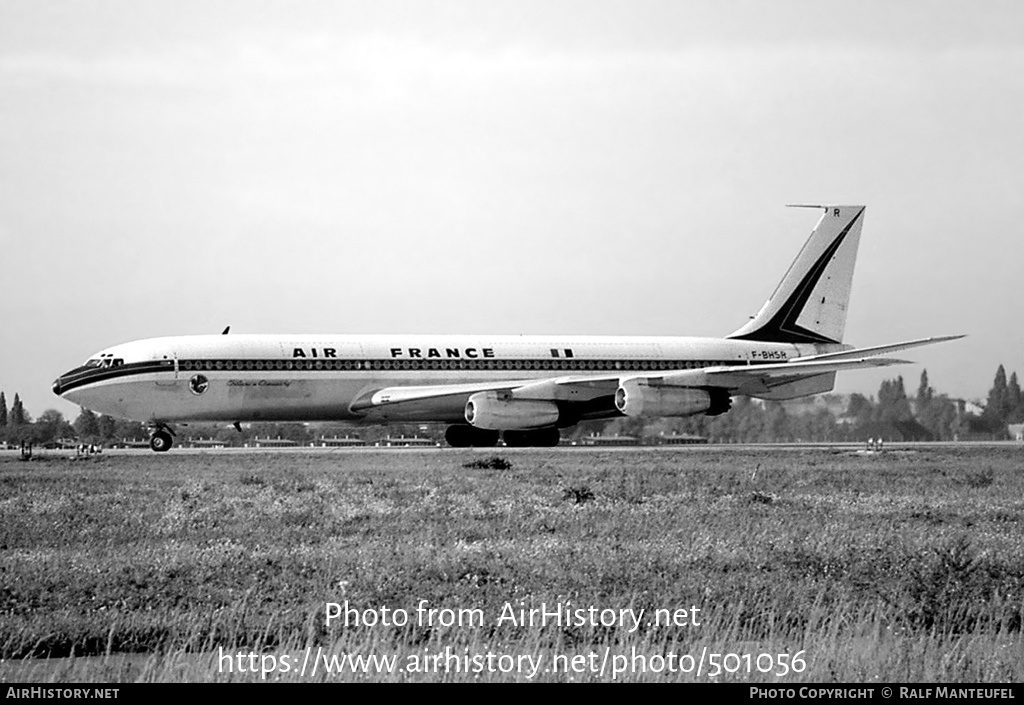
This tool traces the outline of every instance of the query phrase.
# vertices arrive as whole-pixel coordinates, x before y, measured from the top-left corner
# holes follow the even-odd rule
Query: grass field
[[[896,450],[872,455],[843,450],[739,449],[358,452],[101,456],[86,461],[0,459],[0,680],[261,680],[262,673],[241,673],[232,655],[252,653],[269,680],[612,680],[631,680],[791,682],[868,681],[1021,682],[1024,672],[1024,448]],[[644,610],[642,623],[524,625],[498,619],[503,609],[568,603],[571,609]],[[392,655],[405,670],[348,662],[344,674],[325,674],[328,659]],[[325,624],[325,605],[344,602],[378,624]],[[424,599],[428,608],[463,610],[464,624],[428,622],[415,611]],[[657,610],[687,610],[677,625],[652,623]],[[408,612],[407,624],[385,624],[383,608]],[[321,668],[298,673],[298,662],[311,657]]]

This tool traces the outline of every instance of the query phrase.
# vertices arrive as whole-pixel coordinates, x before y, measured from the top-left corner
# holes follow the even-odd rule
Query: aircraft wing
[[[455,407],[465,403],[469,396],[481,392],[496,392],[504,398],[552,401],[572,405],[575,401],[581,404],[612,395],[622,383],[633,381],[654,387],[687,387],[724,390],[729,393],[756,396],[771,394],[773,389],[796,381],[833,374],[840,371],[907,364],[911,361],[877,356],[910,348],[955,339],[963,336],[943,336],[891,344],[795,358],[785,362],[761,364],[742,364],[638,374],[621,372],[595,375],[567,375],[548,378],[416,386],[394,386],[369,391],[352,403],[351,410],[360,414],[387,407],[400,412],[402,406],[414,407],[433,402]]]
[[[644,374],[617,374],[564,376],[540,379],[497,381],[462,384],[387,387],[371,391],[358,398],[351,406],[352,412],[361,413],[388,407],[396,411],[403,406],[418,406],[425,402],[461,405],[474,393],[493,391],[507,398],[541,400],[569,403],[591,401],[599,397],[613,395],[621,383],[628,381],[640,381],[651,386],[675,386],[725,389],[731,393],[755,394],[768,392],[772,387],[798,379],[845,370],[901,364],[908,361],[883,358],[858,358],[850,360],[795,362],[754,365],[721,366],[686,370],[673,370]]]
[[[764,390],[778,383],[790,382],[794,379],[846,370],[902,364],[909,364],[910,361],[885,358],[858,358],[850,360],[797,362],[751,365],[716,366],[699,369],[673,370],[643,374],[622,373],[593,376],[570,376],[530,381],[520,386],[507,389],[513,398],[560,401],[572,401],[573,395],[588,390],[611,393],[622,383],[628,381],[639,381],[651,386],[673,386],[727,389],[731,392],[746,393],[746,389]]]
[[[846,360],[774,363],[770,364],[718,366],[699,369],[664,371],[652,374],[618,374],[612,375],[563,377],[530,382],[509,390],[513,398],[556,400],[569,400],[573,388],[586,388],[612,390],[627,381],[639,381],[650,386],[673,386],[703,388],[720,388],[735,393],[751,393],[762,392],[778,384],[791,382],[796,379],[847,370],[908,364],[912,361],[887,358],[858,358]]]

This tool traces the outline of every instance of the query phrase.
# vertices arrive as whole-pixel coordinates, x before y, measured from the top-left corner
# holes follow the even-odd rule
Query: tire
[[[170,434],[163,430],[155,432],[151,437],[150,442],[151,449],[156,452],[165,452],[169,450],[173,444],[173,440]]]
[[[483,429],[479,429],[466,425],[454,425],[447,428],[445,435],[445,439],[450,446],[459,448],[476,447],[493,447],[498,443],[499,432]]]
[[[556,428],[541,429],[525,431],[508,431],[504,432],[503,437],[507,447],[554,447],[558,445],[560,438],[560,431]]]
[[[532,444],[529,443],[529,433],[524,431],[505,431],[503,434],[503,439],[506,447],[516,448],[521,447],[528,447]]]
[[[547,428],[533,432],[533,441],[532,445],[536,447],[555,447],[559,445],[560,439],[560,431],[556,428]]]

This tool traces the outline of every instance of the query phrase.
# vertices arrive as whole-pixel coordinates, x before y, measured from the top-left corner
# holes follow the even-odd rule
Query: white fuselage
[[[84,366],[66,373],[54,384],[54,391],[72,402],[104,414],[146,422],[223,421],[346,421],[370,423],[397,421],[462,422],[468,392],[392,408],[367,403],[382,388],[503,382],[514,388],[527,381],[566,376],[573,377],[646,374],[659,370],[695,369],[717,365],[757,365],[840,349],[847,346],[755,342],[713,338],[672,337],[492,336],[213,335],[156,338],[121,344],[99,352]],[[616,416],[613,404],[595,401],[590,418]]]

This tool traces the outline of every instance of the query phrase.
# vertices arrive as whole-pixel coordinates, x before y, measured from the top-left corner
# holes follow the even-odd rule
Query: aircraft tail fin
[[[855,261],[864,217],[865,206],[831,206],[804,206],[824,208],[824,212],[808,239],[780,283],[755,317],[727,337],[737,339],[767,342],[802,343],[841,343],[844,332]]]

